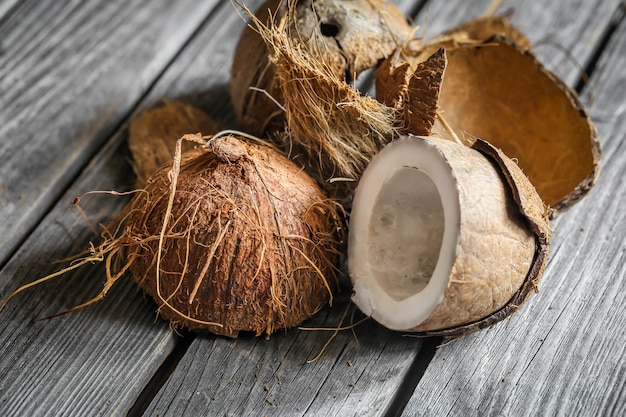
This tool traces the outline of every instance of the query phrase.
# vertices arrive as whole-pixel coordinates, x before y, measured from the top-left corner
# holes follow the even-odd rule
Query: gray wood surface
[[[623,307],[626,302],[626,214],[623,207],[626,202],[626,103],[626,74],[623,69],[626,64],[626,23],[622,17],[593,75],[589,89],[593,89],[595,101],[587,106],[598,128],[603,148],[602,172],[600,182],[583,201],[557,219],[550,259],[538,294],[503,326],[459,340],[438,350],[419,384],[405,411],[406,416],[430,416],[434,415],[459,416],[622,416],[626,414],[626,314]]]
[[[197,1],[189,0],[173,2],[163,0],[99,1],[25,1],[18,3],[2,21],[0,30],[3,52],[0,56],[0,195],[0,263],[4,262],[61,195],[75,177],[116,129],[163,70],[173,59],[188,39],[216,5],[218,0]]]
[[[594,68],[596,52],[612,32],[587,91],[596,96],[589,109],[600,130],[604,150],[602,179],[588,198],[558,219],[550,261],[538,294],[506,323],[435,349],[441,339],[419,340],[385,329],[371,321],[337,334],[317,361],[307,364],[327,343],[333,332],[294,329],[273,335],[269,340],[246,335],[234,340],[204,334],[175,336],[129,279],[119,283],[103,302],[82,311],[46,321],[30,321],[75,305],[98,293],[105,275],[101,265],[87,267],[17,296],[0,314],[0,416],[58,416],[336,415],[399,415],[408,401],[404,415],[622,415],[626,414],[624,313],[626,233],[624,171],[626,29],[620,0],[539,2],[539,0],[505,1],[502,9],[515,8],[513,21],[536,44],[539,57],[572,85],[578,85],[582,67]],[[126,122],[163,98],[179,99],[202,108],[228,127],[234,124],[226,89],[234,45],[245,24],[228,1],[85,1],[49,2],[0,0],[0,218],[0,299],[22,284],[60,268],[49,262],[81,252],[95,237],[78,211],[67,209],[73,198],[89,190],[128,190],[134,180],[125,143]],[[438,1],[397,0],[404,12],[420,11],[416,19],[429,36],[482,13],[492,1]],[[100,194],[81,200],[91,222],[106,222],[118,212],[127,199]],[[351,291],[346,287],[340,300],[303,325],[330,328],[339,324]],[[261,0],[246,0],[253,10]]]

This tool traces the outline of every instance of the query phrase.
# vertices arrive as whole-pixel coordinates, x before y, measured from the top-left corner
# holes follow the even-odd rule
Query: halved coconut
[[[348,266],[354,290],[353,301],[362,311],[390,329],[456,336],[489,326],[514,312],[535,287],[544,267],[550,234],[546,208],[531,184],[512,161],[486,143],[479,140],[480,145],[494,156],[488,156],[476,150],[444,139],[411,136],[400,139],[384,147],[366,169],[358,185],[353,202],[349,229]]]

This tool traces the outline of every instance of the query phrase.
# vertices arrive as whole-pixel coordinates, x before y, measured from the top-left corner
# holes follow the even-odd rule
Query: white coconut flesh
[[[417,138],[405,138],[387,145],[371,162],[365,171],[356,190],[351,213],[348,249],[348,267],[354,290],[353,301],[363,312],[389,328],[399,330],[410,329],[427,319],[443,298],[455,259],[460,235],[460,217],[459,194],[455,177],[445,157],[431,141]]]

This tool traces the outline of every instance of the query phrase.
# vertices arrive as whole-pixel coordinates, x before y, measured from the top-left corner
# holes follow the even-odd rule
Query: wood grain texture
[[[125,415],[145,385],[175,345],[175,339],[165,322],[155,322],[154,306],[147,302],[130,279],[126,279],[115,287],[105,300],[90,308],[54,319],[35,322],[31,320],[54,314],[79,304],[98,294],[103,284],[103,264],[80,269],[16,296],[0,314],[0,416],[28,416]],[[88,240],[97,240],[78,210],[67,208],[75,197],[86,191],[115,189],[133,175],[127,162],[128,153],[120,144],[123,138],[119,135],[100,155],[55,207],[0,273],[0,292],[3,298],[19,285],[37,279],[62,267],[51,262],[77,254],[87,248]],[[127,198],[105,195],[85,196],[80,205],[92,222],[106,222],[121,209]]]
[[[419,384],[405,411],[406,416],[437,415],[490,416],[514,415],[519,416],[551,415],[558,416],[620,416],[626,414],[626,336],[624,332],[626,293],[626,214],[623,207],[626,202],[626,186],[624,179],[626,160],[626,104],[626,75],[622,69],[626,63],[626,21],[622,18],[592,77],[595,100],[588,108],[597,125],[603,147],[602,170],[600,182],[583,201],[557,219],[551,255],[539,292],[508,322],[489,331],[467,337],[440,348]]]
[[[18,0],[2,0],[4,1],[0,1],[0,20],[2,20],[18,2]],[[2,45],[1,40],[0,41],[0,45]]]
[[[130,1],[74,1],[57,2],[24,1],[17,4],[1,22],[0,30],[3,52],[0,56],[0,184],[0,264],[4,262],[94,154],[108,138],[218,2],[188,0],[179,2],[134,0]]]
[[[246,337],[235,340],[205,336],[197,336],[188,352],[147,411],[146,415],[177,416],[220,415],[236,416],[243,415],[294,416],[307,415],[380,415],[386,410],[420,346],[420,342],[382,328],[371,321],[355,328],[354,333],[348,330],[340,332],[317,361],[307,365],[306,361],[315,357],[332,335],[333,331],[308,331],[295,329],[274,335],[268,340]],[[340,322],[344,307],[337,307],[326,310],[303,325],[307,327],[335,328]]]
[[[17,2],[6,0],[0,3],[0,118],[0,235],[5,236],[0,248],[0,299],[24,283],[59,268],[49,262],[78,253],[94,238],[81,215],[66,208],[77,195],[93,189],[127,189],[134,180],[124,145],[124,121],[163,98],[179,99],[198,106],[229,127],[236,127],[226,92],[233,49],[244,24],[230,2],[162,1]],[[404,415],[622,415],[626,413],[624,312],[626,234],[624,171],[626,30],[621,23],[591,82],[597,98],[590,110],[599,127],[604,148],[602,181],[584,201],[557,220],[552,257],[539,293],[506,323],[440,348],[409,403]],[[423,342],[384,329],[370,320],[351,331],[341,331],[315,363],[307,364],[323,347],[333,332],[292,330],[275,334],[268,340],[244,336],[235,340],[199,334],[143,415],[397,415],[403,407],[398,394],[409,395],[418,365],[430,359]],[[125,415],[179,341],[129,279],[119,283],[102,303],[85,310],[48,321],[31,323],[31,319],[55,313],[97,294],[103,282],[104,269],[96,264],[16,296],[0,316],[0,416]],[[504,3],[503,10],[515,4],[514,22],[536,42],[549,38],[569,49],[582,64],[589,62],[619,2],[604,0],[596,4],[570,0],[553,3],[528,0]],[[491,0],[471,2],[431,2],[417,20],[428,24],[430,34],[483,12]],[[106,195],[84,198],[82,205],[91,221],[104,223],[120,210],[125,199]],[[537,49],[551,67],[573,83],[581,70],[551,45]],[[305,325],[331,327],[339,324],[350,290],[346,289],[341,299]],[[396,1],[404,11],[417,9],[421,1]],[[245,1],[252,9],[261,4],[260,0]]]

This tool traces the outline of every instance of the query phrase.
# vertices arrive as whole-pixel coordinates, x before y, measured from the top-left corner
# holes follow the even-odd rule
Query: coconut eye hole
[[[325,22],[321,22],[320,25],[320,32],[323,36],[328,37],[334,37],[338,35],[340,31],[340,27],[339,25],[335,23]]]

